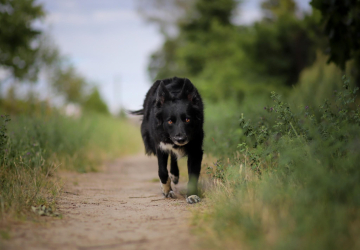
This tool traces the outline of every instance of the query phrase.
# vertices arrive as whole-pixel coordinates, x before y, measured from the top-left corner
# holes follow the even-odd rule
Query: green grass
[[[243,132],[239,135],[238,148],[234,146],[226,159],[222,153],[217,155],[221,160],[208,169],[213,184],[206,192],[207,199],[194,212],[193,223],[198,234],[202,239],[202,247],[209,249],[354,249],[360,249],[360,170],[359,166],[360,156],[358,152],[360,137],[360,109],[354,98],[356,93],[345,80],[343,92],[336,92],[333,98],[319,108],[310,109],[303,106],[301,113],[294,113],[292,107],[276,95],[272,95],[272,105],[257,111],[258,120],[240,119],[237,126]],[[217,144],[211,144],[206,147],[212,147],[213,152],[217,151]]]
[[[4,117],[0,137],[0,161],[1,165],[0,174],[0,214],[3,222],[15,218],[26,218],[32,205],[36,206],[42,204],[54,207],[61,187],[61,182],[56,174],[58,170],[76,171],[80,172],[97,171],[104,161],[141,151],[141,139],[138,127],[132,125],[125,120],[94,114],[89,114],[79,118],[69,118],[53,112],[47,115],[20,115],[12,116],[10,121],[5,122]]]
[[[242,114],[246,114],[247,118],[258,122],[263,115],[260,111],[271,102],[267,95],[261,94],[255,96],[253,95],[246,95],[243,101],[239,103],[231,99],[223,102],[213,103],[205,101],[205,119],[204,128],[205,132],[204,145],[204,150],[206,154],[220,155],[226,157],[232,155],[243,135],[243,131],[239,124],[239,120]]]

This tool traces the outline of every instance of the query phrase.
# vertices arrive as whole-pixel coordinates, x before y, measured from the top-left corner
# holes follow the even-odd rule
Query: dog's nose
[[[186,136],[176,136],[175,135],[174,140],[180,144],[182,144],[186,142],[187,138]]]

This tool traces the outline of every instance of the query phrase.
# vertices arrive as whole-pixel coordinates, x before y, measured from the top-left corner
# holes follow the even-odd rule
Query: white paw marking
[[[171,190],[171,182],[169,178],[168,178],[167,182],[164,184],[160,181],[162,192],[164,195],[168,194]]]
[[[189,204],[192,204],[200,202],[202,200],[196,195],[191,195],[187,197],[186,200]]]
[[[176,198],[176,196],[174,192],[172,191],[171,186],[171,181],[169,177],[167,181],[165,184],[161,183],[161,182],[160,180],[161,188],[162,192],[165,198]]]
[[[173,152],[176,156],[178,159],[186,155],[185,154],[185,153],[183,149],[181,148],[173,148],[174,145],[172,144],[160,142],[159,147],[163,152]]]
[[[171,180],[174,184],[178,184],[179,178],[179,177],[174,175],[170,173],[169,175]]]
[[[175,199],[176,197],[175,193],[172,191],[170,191],[168,195],[169,196],[164,196],[167,198],[171,198]]]

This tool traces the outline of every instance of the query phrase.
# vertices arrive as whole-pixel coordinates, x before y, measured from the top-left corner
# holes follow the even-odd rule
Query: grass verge
[[[42,116],[36,116],[18,115],[10,118],[2,115],[0,133],[0,213],[2,224],[12,219],[23,219],[29,217],[30,206],[46,205],[54,208],[62,184],[55,174],[58,169],[82,172],[97,171],[99,166],[103,161],[128,154],[139,152],[141,148],[141,140],[138,129],[127,121],[105,116],[93,114],[76,119],[67,117],[57,114]]]
[[[360,170],[359,166],[360,156],[358,152],[360,137],[360,110],[356,100],[357,87],[353,90],[345,79],[343,91],[335,92],[332,100],[325,101],[319,108],[303,107],[301,113],[294,113],[289,105],[276,94],[272,95],[273,105],[265,107],[259,121],[251,121],[241,118],[239,123],[242,134],[237,150],[233,150],[229,160],[221,160],[208,169],[213,185],[206,193],[207,201],[195,209],[193,222],[203,240],[201,245],[208,249],[353,249],[359,249],[360,217]]]

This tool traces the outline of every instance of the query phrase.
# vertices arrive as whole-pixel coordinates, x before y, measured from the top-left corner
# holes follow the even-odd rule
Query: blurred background
[[[176,76],[190,78],[200,90],[207,102],[214,103],[232,100],[241,103],[249,96],[267,94],[273,89],[289,94],[295,89],[304,94],[296,94],[297,98],[303,99],[310,88],[323,88],[316,91],[324,95],[325,84],[318,84],[328,77],[334,80],[333,75],[340,75],[341,70],[345,70],[346,63],[351,64],[347,68],[354,79],[358,78],[356,54],[345,43],[353,43],[349,38],[340,43],[338,37],[349,36],[354,23],[348,24],[345,30],[322,18],[321,11],[331,16],[331,6],[322,6],[322,1],[296,0],[259,0],[253,1],[223,0],[215,2],[189,0],[113,1],[24,1],[5,1],[1,5],[1,64],[0,78],[2,99],[36,100],[47,102],[51,107],[64,108],[69,114],[95,108],[118,116],[121,109],[140,109],[147,89],[154,80]],[[17,111],[3,101],[2,107],[12,112]],[[333,25],[340,33],[336,33],[325,25]]]
[[[360,86],[359,64],[360,60],[360,9],[358,1],[292,0],[147,0],[61,1],[39,0],[3,0],[0,5],[0,110],[14,119],[18,116],[48,118],[57,117],[83,119],[102,116],[99,122],[111,117],[126,117],[126,110],[136,110],[141,108],[146,92],[155,80],[176,76],[189,78],[199,90],[205,102],[206,131],[205,150],[211,153],[231,154],[242,139],[243,131],[238,125],[241,114],[254,121],[263,119],[264,107],[271,105],[270,91],[276,91],[296,110],[317,108],[326,99],[331,99],[342,84],[341,78],[345,73],[354,85]]]

